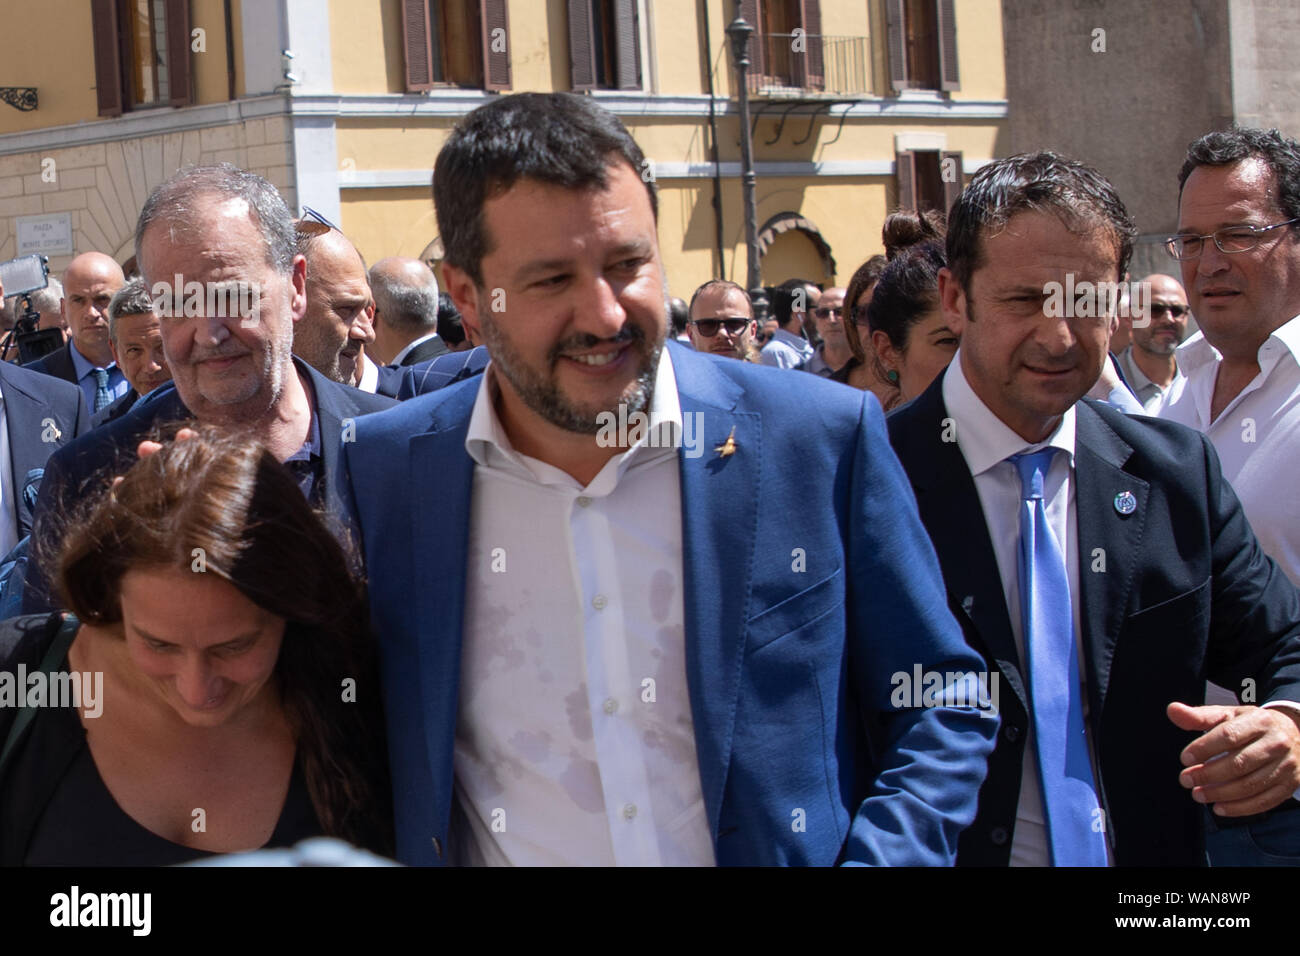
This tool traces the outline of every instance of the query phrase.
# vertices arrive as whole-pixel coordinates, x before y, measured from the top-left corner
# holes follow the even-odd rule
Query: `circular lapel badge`
[[[1115,496],[1114,501],[1115,510],[1122,515],[1128,515],[1133,513],[1137,507],[1137,501],[1135,496],[1129,491],[1123,491]]]

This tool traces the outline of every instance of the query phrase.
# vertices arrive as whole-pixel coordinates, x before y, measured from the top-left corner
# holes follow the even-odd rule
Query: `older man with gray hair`
[[[36,508],[34,538],[55,533],[60,517],[92,487],[108,481],[134,461],[140,441],[158,426],[188,419],[238,429],[259,440],[294,473],[306,497],[340,522],[344,534],[352,517],[339,448],[359,416],[394,405],[394,401],[335,383],[292,355],[294,325],[306,312],[306,263],[298,250],[293,222],[283,199],[269,181],[228,164],[184,168],[154,190],[141,212],[135,235],[138,265],[162,317],[161,338],[174,383],[154,390],[121,418],[94,431],[50,459]],[[51,607],[48,584],[32,574],[23,608],[33,612]]]
[[[374,325],[375,339],[370,349],[378,361],[391,366],[408,366],[433,359],[449,351],[447,344],[437,334],[439,291],[437,280],[432,270],[421,260],[401,257],[389,257],[378,262],[370,269],[369,280],[375,304]]]

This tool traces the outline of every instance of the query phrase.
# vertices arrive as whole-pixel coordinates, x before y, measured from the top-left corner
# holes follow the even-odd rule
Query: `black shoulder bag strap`
[[[73,614],[68,614],[46,651],[37,669],[51,675],[58,672],[80,626],[79,620]],[[0,753],[0,779],[3,779],[4,773],[25,733],[36,716],[37,709],[24,704],[19,710],[4,742],[3,749]]]

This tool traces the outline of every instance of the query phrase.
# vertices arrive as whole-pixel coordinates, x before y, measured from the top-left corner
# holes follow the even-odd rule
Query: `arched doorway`
[[[758,232],[758,242],[761,255],[761,269],[762,281],[765,286],[773,287],[790,278],[804,278],[824,286],[834,282],[836,265],[829,246],[814,223],[797,212],[782,212],[770,218]]]

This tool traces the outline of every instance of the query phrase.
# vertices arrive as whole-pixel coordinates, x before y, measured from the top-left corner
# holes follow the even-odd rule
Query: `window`
[[[116,116],[131,110],[156,106],[183,106],[191,103],[190,24],[188,0],[91,0],[98,111],[100,116]]]
[[[820,90],[824,84],[824,53],[819,0],[742,0],[741,15],[756,31],[751,41],[750,54],[751,60],[750,75],[761,79],[756,87],[751,83],[751,88],[789,88]]]
[[[572,90],[608,89],[633,90],[642,89],[638,0],[567,0]]]
[[[898,193],[898,205],[900,209],[922,211],[933,208],[946,216],[963,189],[962,153],[953,151],[925,150],[907,150],[896,153],[896,166]]]
[[[959,89],[956,49],[954,0],[885,0],[891,84],[894,90],[921,89],[950,91]]]
[[[507,7],[506,0],[403,0],[403,39],[407,91],[423,91],[445,86],[507,91],[511,86]],[[478,42],[465,42],[465,38],[478,38]]]

